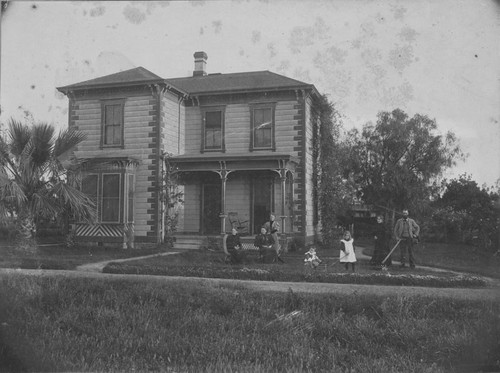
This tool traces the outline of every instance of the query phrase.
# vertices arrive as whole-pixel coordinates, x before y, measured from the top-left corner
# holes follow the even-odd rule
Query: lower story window
[[[103,174],[102,183],[102,207],[101,218],[102,222],[120,222],[120,174]]]
[[[86,176],[82,181],[82,191],[90,197],[96,203],[99,222],[108,223],[118,223],[123,221],[122,217],[125,211],[125,202],[128,208],[127,213],[128,217],[125,219],[129,222],[133,221],[134,191],[133,185],[134,179],[133,175],[124,175],[117,173],[104,173],[100,174],[91,174]],[[126,177],[128,177],[128,189],[125,198],[122,192],[122,184]]]

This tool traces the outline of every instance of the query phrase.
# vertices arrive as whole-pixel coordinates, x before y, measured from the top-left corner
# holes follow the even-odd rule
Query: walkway
[[[111,262],[124,262],[160,256],[164,256],[177,254],[180,252],[166,252],[157,254],[131,258],[119,259],[95,263],[91,263],[80,266],[76,268],[77,271],[101,273],[106,265]],[[457,275],[464,275],[464,273],[451,270],[425,266],[418,266],[417,264],[416,268],[434,272],[442,272],[451,273]],[[488,283],[488,287],[498,290],[498,295],[500,295],[500,280],[486,277],[481,277]],[[358,259],[369,260],[372,258],[364,254],[363,252],[365,248],[359,246],[360,250],[356,255]],[[315,290],[310,288],[307,283],[297,283],[294,287],[297,291],[301,291],[301,284],[305,285],[309,292],[315,292]],[[370,287],[371,285],[353,285],[346,284],[347,286],[358,287],[362,289],[366,286]],[[475,289],[468,288],[460,290],[468,292],[475,290]],[[397,266],[401,263],[393,259],[393,264]],[[437,288],[415,287],[417,289],[435,289]],[[325,284],[317,284],[319,289],[323,289],[322,285],[327,285]],[[265,286],[272,291],[273,286],[269,285]],[[402,287],[396,286],[392,286],[392,288],[398,289]],[[426,295],[433,292],[426,290]],[[279,284],[275,282],[270,282],[270,284]],[[391,286],[384,285],[384,287],[390,288]],[[404,289],[412,289],[409,287],[404,287]],[[254,288],[260,288],[257,284]],[[263,283],[261,280],[256,283]],[[282,288],[282,286],[277,286],[278,288]],[[373,292],[373,289],[369,291]],[[458,291],[460,289],[454,289]],[[395,290],[391,290],[393,293]],[[358,290],[358,291],[365,292],[360,290]],[[318,291],[322,292],[323,290]]]
[[[500,285],[498,281],[486,288],[441,288],[398,286],[319,283],[299,283],[287,282],[253,281],[226,279],[199,278],[172,276],[137,275],[111,274],[88,271],[48,270],[0,269],[0,278],[5,275],[15,276],[21,275],[58,278],[56,277],[94,279],[128,281],[135,282],[142,281],[155,282],[173,286],[180,282],[191,284],[201,287],[217,288],[222,287],[235,289],[274,292],[287,292],[291,290],[297,293],[330,293],[357,296],[377,295],[382,296],[426,296],[447,298],[459,300],[488,301],[500,301]]]
[[[115,259],[107,261],[86,264],[76,267],[77,271],[101,273],[106,265],[111,262],[115,262],[119,263],[123,262],[139,260],[148,258],[178,254],[178,252],[165,252],[163,253],[155,254],[151,255],[136,257],[127,258],[121,259]]]
[[[343,284],[321,283],[304,283],[236,280],[232,279],[194,278],[187,277],[119,274],[112,274],[102,273],[103,268],[110,262],[124,262],[153,257],[179,254],[176,252],[167,252],[158,254],[139,257],[112,260],[103,262],[87,264],[77,267],[76,271],[62,270],[37,270],[15,269],[0,269],[0,276],[7,275],[24,275],[46,277],[91,278],[96,278],[106,280],[135,281],[144,281],[159,282],[174,285],[179,282],[194,284],[201,287],[226,287],[259,291],[285,292],[291,290],[297,293],[325,293],[346,294],[356,296],[378,295],[385,296],[395,295],[408,296],[429,296],[466,300],[491,300],[500,301],[500,280],[485,278],[490,285],[486,288],[437,288],[404,286]],[[442,271],[446,270],[428,267],[419,267],[427,270]],[[357,256],[361,259],[371,259],[360,252]]]

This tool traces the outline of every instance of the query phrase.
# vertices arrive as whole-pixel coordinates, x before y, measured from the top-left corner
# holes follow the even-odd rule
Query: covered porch
[[[235,227],[243,238],[251,239],[269,219],[269,215],[273,213],[280,224],[280,234],[287,235],[294,233],[293,185],[294,181],[293,174],[297,163],[287,154],[268,153],[264,154],[206,154],[200,155],[183,155],[170,158],[169,165],[173,171],[180,174],[184,191],[184,205],[179,215],[177,234],[206,236],[227,234]]]

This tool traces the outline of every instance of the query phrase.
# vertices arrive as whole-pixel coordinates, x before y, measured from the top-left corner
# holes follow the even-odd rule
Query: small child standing
[[[352,267],[352,272],[355,272],[355,264],[356,260],[355,249],[353,243],[354,241],[349,231],[345,231],[343,238],[341,241],[342,245],[340,253],[340,262],[345,264],[346,271],[348,268],[350,262]]]

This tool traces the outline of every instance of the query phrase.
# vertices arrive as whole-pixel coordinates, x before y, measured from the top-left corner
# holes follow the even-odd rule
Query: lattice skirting
[[[133,240],[134,225],[130,223],[125,224],[75,224],[74,229],[76,240],[81,241],[115,242],[124,242]]]

